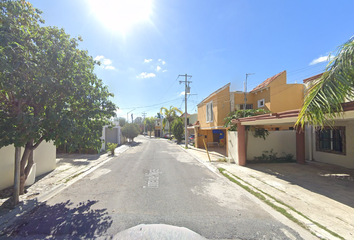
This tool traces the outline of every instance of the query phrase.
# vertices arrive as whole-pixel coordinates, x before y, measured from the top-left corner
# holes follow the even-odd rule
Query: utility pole
[[[146,132],[145,129],[145,118],[146,112],[144,112],[142,113],[143,117],[143,121],[144,129],[144,134]]]
[[[191,83],[191,81],[187,81],[188,76],[190,79],[192,76],[186,74],[184,75],[180,75],[177,77],[184,76],[185,78],[185,80],[183,81],[179,81],[180,84],[184,82],[185,84],[185,114],[184,112],[185,116],[185,125],[184,123],[185,127],[185,148],[188,148],[188,143],[187,120],[187,93],[190,93],[190,90],[189,83]]]
[[[252,75],[255,73],[247,73],[246,76],[246,80],[244,86],[244,100],[243,113],[243,117],[245,117],[246,104],[247,100],[247,79],[248,75]]]
[[[127,113],[127,123],[129,123],[129,119],[128,114],[133,111],[136,109],[134,109],[128,112]]]

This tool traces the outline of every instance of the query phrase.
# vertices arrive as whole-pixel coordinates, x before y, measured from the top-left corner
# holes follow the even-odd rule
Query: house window
[[[346,153],[345,129],[345,127],[336,127],[332,129],[327,127],[325,129],[316,131],[316,149],[317,151],[341,154],[345,155]]]
[[[206,122],[213,122],[213,102],[209,102],[211,103],[207,103],[206,106]]]
[[[260,99],[262,100],[258,100],[258,108],[263,107],[264,107],[265,102],[264,99]]]
[[[235,107],[236,110],[243,110],[244,108],[244,104],[236,104]],[[246,104],[246,109],[253,109],[253,104]]]

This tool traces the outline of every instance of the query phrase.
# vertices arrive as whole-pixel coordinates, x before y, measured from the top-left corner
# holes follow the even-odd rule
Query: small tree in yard
[[[140,131],[137,125],[133,123],[126,123],[122,129],[122,132],[123,136],[124,136],[132,140],[133,142],[134,140],[134,138],[138,136]]]
[[[122,127],[126,124],[126,119],[122,117],[119,117],[118,120],[119,126]]]
[[[183,121],[180,117],[176,118],[172,124],[172,132],[174,136],[177,140],[177,143],[180,143],[182,141],[182,137],[184,132],[184,126]]]
[[[146,118],[144,122],[146,126],[146,127],[150,134],[150,138],[151,138],[151,134],[155,129],[155,124],[156,118],[152,117],[147,117],[149,118]]]
[[[20,161],[20,194],[24,194],[24,184],[34,162],[29,156],[39,146],[42,141],[53,141],[57,146],[64,143],[69,138],[74,139],[79,144],[95,148],[102,144],[97,136],[101,136],[102,127],[109,123],[109,118],[113,117],[116,107],[109,99],[112,95],[104,84],[93,72],[95,64],[99,64],[86,51],[78,49],[78,42],[82,38],[73,39],[62,29],[54,27],[41,27],[39,23],[44,23],[40,16],[41,12],[25,0],[16,1],[2,0],[0,4],[0,136],[0,148],[12,144],[16,147],[24,147],[24,152]]]

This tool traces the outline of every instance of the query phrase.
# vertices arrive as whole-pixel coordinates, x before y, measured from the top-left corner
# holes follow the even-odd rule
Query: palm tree
[[[161,115],[164,116],[162,124],[163,124],[163,129],[165,126],[167,120],[169,124],[169,132],[171,132],[171,123],[174,122],[172,121],[178,117],[177,113],[182,114],[183,112],[176,107],[169,106],[171,107],[168,109],[164,107],[161,107],[160,112]]]
[[[305,121],[308,121],[311,125],[323,127],[326,125],[332,126],[334,118],[341,116],[343,113],[342,103],[349,99],[354,99],[354,36],[351,39],[337,48],[335,55],[331,61],[328,64],[325,71],[319,80],[315,82],[313,86],[308,91],[305,96],[304,102],[299,114],[296,125],[304,126]]]

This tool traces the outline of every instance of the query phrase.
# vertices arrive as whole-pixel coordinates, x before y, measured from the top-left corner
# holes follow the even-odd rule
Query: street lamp
[[[246,104],[247,100],[247,81],[248,75],[252,75],[255,73],[247,73],[246,75],[246,79],[244,87],[244,100],[243,113],[243,117],[245,117]]]

